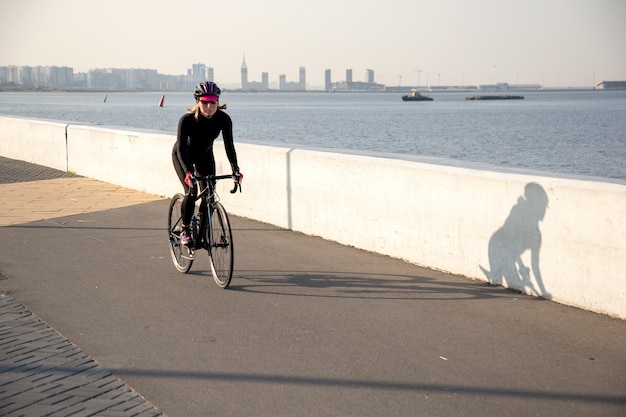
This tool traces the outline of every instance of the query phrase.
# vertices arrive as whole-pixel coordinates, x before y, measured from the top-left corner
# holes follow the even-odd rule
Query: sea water
[[[460,161],[485,164],[500,168],[519,169],[626,181],[626,91],[546,91],[515,93],[525,95],[523,100],[468,101],[464,99],[470,93],[446,92],[428,94],[435,100],[427,102],[402,102],[401,94],[383,93],[242,93],[225,91],[221,98],[234,122],[235,141],[300,148],[374,154],[384,153],[387,157],[408,158],[441,158],[442,163]],[[178,120],[194,102],[191,93],[165,93],[164,107],[157,107],[162,93],[30,92],[24,93],[2,92],[0,96],[0,114],[72,123],[157,131],[175,135]]]

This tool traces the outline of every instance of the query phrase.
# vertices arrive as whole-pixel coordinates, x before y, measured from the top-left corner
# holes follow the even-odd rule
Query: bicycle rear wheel
[[[168,213],[168,226],[170,249],[172,260],[177,270],[183,273],[187,273],[191,267],[193,262],[193,249],[186,246],[181,243],[182,222],[181,212],[182,204],[184,196],[181,194],[175,194],[171,200]]]
[[[207,231],[207,238],[213,278],[217,285],[222,288],[227,288],[232,278],[234,263],[234,254],[232,237],[232,233],[228,216],[226,211],[221,203],[217,202],[211,206],[210,225]]]

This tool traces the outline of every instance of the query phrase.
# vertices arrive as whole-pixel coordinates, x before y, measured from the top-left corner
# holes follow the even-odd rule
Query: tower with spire
[[[245,59],[245,53],[243,56],[243,62],[241,68],[241,89],[244,91],[248,89],[248,71]]]

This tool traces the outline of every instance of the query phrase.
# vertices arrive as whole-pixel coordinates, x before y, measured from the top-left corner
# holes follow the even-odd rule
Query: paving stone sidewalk
[[[114,376],[68,340],[46,324],[1,288],[4,277],[0,269],[0,416],[14,417],[63,416],[135,416],[142,417],[165,415],[118,378]],[[106,208],[106,199],[100,198],[96,205],[85,196],[85,192],[91,193],[96,184],[91,180],[57,170],[6,158],[0,156],[0,185],[3,191],[0,214],[0,227],[23,221],[34,221],[33,215],[42,215],[21,209],[19,217],[11,214],[14,206],[22,208],[26,205],[22,198],[45,199],[47,193],[57,199],[62,198],[66,189],[75,190],[77,182],[82,186],[81,199],[72,207],[64,201],[65,209],[79,212]],[[41,188],[44,192],[33,193],[33,187],[29,186],[29,193],[33,194],[13,192],[22,188],[22,184],[34,182],[45,184]],[[113,205],[124,204],[124,201],[113,201]],[[121,187],[105,185],[117,189]]]
[[[41,321],[22,305],[4,291],[0,289],[0,416],[133,416],[148,417],[165,415],[105,369],[65,338]]]

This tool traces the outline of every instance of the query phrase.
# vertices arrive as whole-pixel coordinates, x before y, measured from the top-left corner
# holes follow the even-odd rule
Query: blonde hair
[[[198,121],[199,119],[200,110],[200,106],[198,102],[196,102],[193,106],[188,109],[188,113],[193,113],[194,115],[195,120]]]

